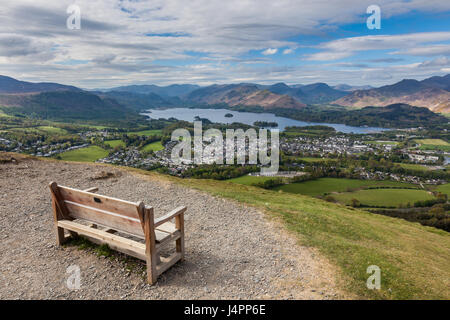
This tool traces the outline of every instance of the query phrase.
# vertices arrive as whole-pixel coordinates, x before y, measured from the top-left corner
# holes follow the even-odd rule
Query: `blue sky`
[[[369,1],[341,0],[284,0],[272,1],[264,0],[230,1],[202,0],[185,1],[181,0],[95,0],[62,0],[56,1],[32,0],[18,0],[2,4],[0,15],[0,73],[28,81],[52,81],[75,85],[86,88],[102,88],[130,84],[157,84],[188,83],[204,85],[219,83],[253,82],[266,84],[284,82],[289,84],[323,82],[333,85],[341,83],[378,86],[393,83],[404,78],[423,79],[430,76],[450,73],[450,0]],[[81,30],[69,30],[65,24],[69,15],[66,11],[70,4],[76,4],[81,10]],[[366,23],[368,6],[376,4],[381,8],[381,29],[368,30]]]

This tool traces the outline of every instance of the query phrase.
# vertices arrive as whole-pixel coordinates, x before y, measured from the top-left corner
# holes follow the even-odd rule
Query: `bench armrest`
[[[154,226],[155,228],[163,224],[181,214],[185,212],[187,208],[188,207],[183,206],[175,209],[163,216],[154,220]]]

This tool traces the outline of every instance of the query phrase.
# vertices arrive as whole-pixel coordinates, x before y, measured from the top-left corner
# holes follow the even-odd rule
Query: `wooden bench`
[[[158,276],[168,269],[177,262],[184,258],[184,213],[187,207],[179,207],[159,218],[154,219],[154,209],[141,202],[135,203],[96,194],[97,188],[91,188],[83,191],[58,185],[53,181],[49,186],[51,191],[53,212],[58,245],[62,244],[71,236],[82,236],[97,244],[106,244],[112,249],[146,261],[148,283],[154,284]],[[161,256],[161,250],[172,241],[176,241],[175,252],[168,257]],[[145,243],[137,241],[115,234],[117,232],[145,240]],[[78,220],[87,221],[90,225],[82,224]],[[64,230],[68,231],[70,235],[66,236]],[[107,229],[99,229],[98,225]],[[170,221],[175,218],[175,224]]]

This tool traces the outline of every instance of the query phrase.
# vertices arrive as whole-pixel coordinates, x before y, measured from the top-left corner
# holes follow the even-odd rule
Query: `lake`
[[[291,119],[283,117],[279,117],[271,113],[263,113],[241,112],[233,111],[225,109],[207,109],[185,108],[172,108],[168,109],[153,109],[143,113],[142,114],[154,119],[158,119],[162,118],[166,119],[171,118],[192,122],[196,116],[207,119],[213,122],[228,124],[235,122],[243,123],[251,126],[256,121],[276,122],[281,132],[286,126],[297,126],[324,125],[335,128],[338,132],[349,133],[366,134],[379,132],[389,130],[385,128],[371,127],[357,127],[340,124],[323,123],[313,122],[308,122]],[[225,117],[226,114],[232,114],[234,117]]]

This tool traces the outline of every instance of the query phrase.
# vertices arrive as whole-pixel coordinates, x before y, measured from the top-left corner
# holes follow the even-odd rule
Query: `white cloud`
[[[39,80],[63,82],[88,87],[95,87],[137,82],[164,84],[176,82],[188,82],[193,83],[232,82],[238,79],[253,79],[258,82],[275,80],[300,82],[302,78],[324,81],[334,76],[345,82],[338,74],[314,66],[310,69],[285,67],[273,68],[270,57],[260,58],[247,57],[248,52],[278,53],[278,48],[285,48],[282,54],[290,54],[292,48],[298,48],[298,43],[292,40],[299,35],[326,36],[327,31],[342,24],[359,22],[373,0],[310,1],[306,0],[230,0],[226,1],[212,0],[160,0],[144,1],[78,0],[74,2],[81,7],[81,30],[70,30],[66,28],[67,8],[74,0],[49,1],[45,0],[17,0],[3,2],[0,8],[0,69],[2,73],[31,81]],[[317,48],[318,52],[306,58],[320,61],[340,59],[359,51],[377,47],[380,43],[385,47],[397,50],[410,50],[424,48],[428,40],[420,40],[420,34],[410,37],[385,36],[380,42],[378,37],[361,40],[353,38],[327,42]],[[378,4],[382,9],[382,18],[413,11],[450,11],[450,1],[426,0],[412,0],[407,2],[399,0],[378,0]],[[87,61],[83,64],[71,65],[69,61]],[[356,74],[345,72],[346,76],[353,80]],[[434,42],[441,41],[436,32]]]
[[[344,38],[327,42],[316,47],[322,51],[307,56],[308,60],[326,61],[327,60],[336,60],[348,57],[358,52],[372,50],[384,50],[389,49],[406,48],[401,51],[392,52],[395,53],[409,54],[410,51],[415,55],[420,55],[419,52],[435,55],[449,50],[449,45],[436,45],[430,48],[428,43],[443,41],[450,41],[450,32],[424,32],[419,33],[392,35],[376,35]]]
[[[450,57],[450,44],[442,44],[438,45],[430,45],[421,47],[411,48],[404,50],[394,52],[394,54],[399,54],[417,56],[428,56],[445,55],[449,55]]]
[[[450,59],[446,57],[439,57],[432,60],[425,61],[420,64],[419,67],[432,67],[436,66],[441,67],[445,67],[450,66]]]
[[[290,54],[294,52],[294,49],[290,48],[286,48],[288,49],[284,49],[283,54],[285,55]]]
[[[276,48],[269,48],[265,50],[261,53],[264,55],[272,55],[276,53],[277,53],[278,49]]]

